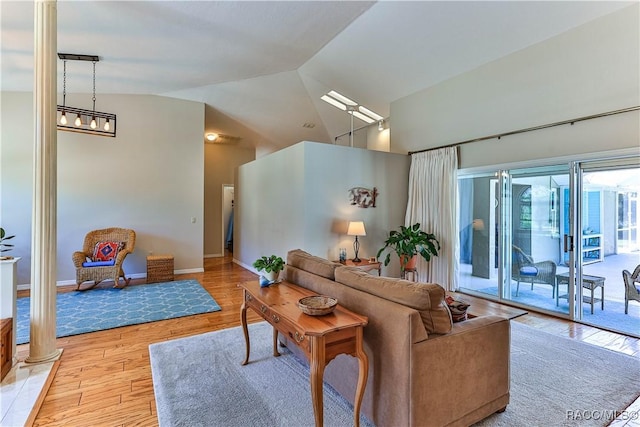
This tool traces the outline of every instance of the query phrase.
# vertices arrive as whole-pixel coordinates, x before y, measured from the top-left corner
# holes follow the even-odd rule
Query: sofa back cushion
[[[297,268],[331,280],[335,280],[335,269],[342,264],[332,262],[327,260],[310,254],[300,249],[296,249],[288,252],[287,257],[287,264]]]
[[[438,284],[418,283],[400,279],[373,276],[354,267],[341,267],[335,269],[335,280],[345,285],[368,293],[415,309],[419,312],[427,334],[445,334],[450,332],[453,324],[450,312],[445,303],[445,290]]]

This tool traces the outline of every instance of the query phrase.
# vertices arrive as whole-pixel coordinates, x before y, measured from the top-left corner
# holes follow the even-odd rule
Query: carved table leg
[[[359,374],[354,403],[354,426],[359,427],[359,420],[361,405],[365,389],[368,376],[368,368],[369,366],[368,357],[363,348],[363,327],[356,327],[356,344],[355,348],[359,366]]]
[[[249,361],[250,347],[250,343],[247,325],[246,314],[247,308],[246,299],[247,295],[245,289],[243,292],[243,303],[241,307],[241,324],[243,331],[245,340],[246,348],[246,354],[245,359],[242,363],[242,365],[246,365]]]
[[[325,357],[325,338],[322,336],[314,336],[309,337],[311,346],[310,369],[310,378],[311,394],[314,412],[315,422],[316,427],[323,427],[323,375],[326,362]]]
[[[276,357],[280,356],[280,354],[277,349],[278,345],[277,343],[278,341],[278,331],[274,326],[273,329],[273,356]]]

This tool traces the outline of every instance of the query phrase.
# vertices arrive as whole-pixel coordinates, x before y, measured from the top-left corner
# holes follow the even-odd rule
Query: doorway
[[[223,184],[222,199],[222,246],[224,255],[232,254],[233,252],[234,217],[233,219],[234,211],[234,185],[230,184]]]

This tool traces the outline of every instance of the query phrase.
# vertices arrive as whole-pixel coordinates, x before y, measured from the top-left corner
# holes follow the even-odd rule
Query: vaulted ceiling
[[[389,116],[390,104],[396,100],[554,36],[634,3],[607,1],[392,1],[370,2],[348,1],[58,1],[58,52],[98,55],[96,90],[100,94],[153,94],[204,102],[220,119],[213,130],[254,141],[260,140],[274,150],[305,140],[332,142],[334,137],[349,131],[349,118],[345,113],[319,100],[323,94],[334,89],[385,117]],[[0,4],[1,20],[1,90],[6,91],[31,91],[33,84],[33,2],[3,0]],[[67,93],[86,93],[91,91],[91,67],[75,61],[67,64]],[[62,91],[62,65],[59,61],[59,90]]]

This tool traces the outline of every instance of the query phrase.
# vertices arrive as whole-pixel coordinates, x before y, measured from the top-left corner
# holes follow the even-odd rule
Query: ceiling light
[[[96,64],[99,60],[98,56],[93,55],[71,54],[59,53],[58,56],[64,62],[63,75],[63,104],[57,106],[57,110],[60,114],[58,128],[59,130],[70,131],[99,135],[116,137],[116,114],[100,112],[95,110],[96,94],[95,78],[96,72]],[[69,60],[82,61],[91,61],[93,64],[93,97],[92,95],[93,106],[91,110],[66,106],[66,62]],[[75,127],[68,124],[66,114],[76,114],[76,118],[74,122]],[[105,121],[101,129],[100,125],[101,121]]]
[[[356,117],[364,121],[369,124],[374,123],[376,120],[359,112],[360,111],[354,111],[350,113],[352,114]]]
[[[383,119],[383,117],[372,111],[363,106],[359,106],[358,109],[360,112],[370,117],[375,121],[379,121]]]
[[[344,111],[347,109],[346,105],[331,97],[327,95],[322,95],[321,99],[330,104]]]
[[[369,124],[371,124],[384,118],[367,108],[357,104],[355,101],[333,90],[332,90],[321,97],[322,100],[348,113],[351,117],[350,123],[351,127],[350,136],[350,146],[353,147],[353,116]]]
[[[209,133],[205,135],[207,140],[212,142],[216,140],[218,138],[218,134],[214,133]]]
[[[338,100],[347,105],[355,106],[359,105],[356,102],[345,96],[344,96],[337,92],[332,90],[328,94],[329,96]]]

